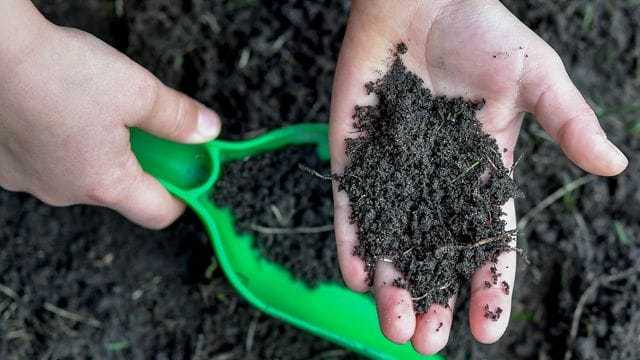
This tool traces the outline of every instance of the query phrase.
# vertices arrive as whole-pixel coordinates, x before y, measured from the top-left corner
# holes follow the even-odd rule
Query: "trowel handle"
[[[144,170],[162,182],[168,190],[178,197],[184,198],[191,190],[205,186],[211,177],[213,169],[213,160],[207,145],[190,145],[177,143],[156,137],[138,129],[132,128],[130,140],[133,151]]]
[[[233,141],[215,140],[204,144],[194,145],[181,144],[153,136],[139,129],[131,128],[131,143],[133,151],[141,164],[144,170],[160,180],[169,191],[189,204],[212,192],[215,182],[220,174],[220,165],[224,162],[240,160],[248,157],[275,150],[289,145],[304,144],[316,144],[319,157],[324,160],[329,160],[330,155],[327,139],[328,128],[326,124],[298,124],[283,128],[277,129],[252,139],[240,141]]]

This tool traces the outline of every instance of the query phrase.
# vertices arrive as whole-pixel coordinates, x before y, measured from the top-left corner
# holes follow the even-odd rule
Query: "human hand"
[[[0,177],[0,186],[8,190],[29,192],[50,205],[61,206],[82,203],[112,208],[138,224],[151,228],[162,228],[174,221],[184,210],[184,204],[169,194],[158,181],[143,171],[131,149],[128,127],[137,127],[161,137],[187,143],[203,142],[216,137],[220,130],[220,121],[215,113],[192,99],[165,86],[149,72],[106,44],[89,34],[73,29],[58,27],[45,20],[29,1],[6,0],[0,7],[0,49]]]
[[[366,95],[364,84],[375,79],[398,42],[405,42],[409,49],[403,60],[408,69],[420,76],[435,95],[460,96],[469,99],[486,99],[486,106],[477,114],[484,130],[496,139],[499,147],[508,149],[502,156],[507,169],[513,164],[513,154],[524,111],[534,113],[550,136],[559,143],[566,155],[577,165],[587,171],[600,175],[617,175],[627,166],[627,159],[606,138],[592,110],[570,80],[559,57],[552,48],[517,19],[498,0],[478,1],[414,1],[354,0],[336,72],[331,107],[330,134],[333,173],[341,174],[348,160],[345,156],[345,138],[355,136],[352,125],[355,105],[371,104],[374,99]],[[415,316],[410,292],[390,285],[399,275],[392,264],[382,261],[378,265],[373,281],[381,330],[391,340],[401,344],[410,340],[417,351],[426,354],[436,353],[446,345],[451,327],[455,297],[450,300],[448,309],[436,304],[422,316]],[[491,281],[490,264],[486,264],[471,277],[470,328],[475,338],[482,343],[496,342],[506,330],[510,314],[512,292],[505,293],[500,284],[485,288],[485,281]],[[340,266],[346,283],[353,290],[364,291],[368,288],[364,262],[353,253],[357,240],[357,226],[349,222],[350,207],[348,197],[334,186],[335,228]],[[501,254],[496,268],[506,282],[512,285],[515,277],[516,252]],[[508,230],[516,228],[514,201],[510,200],[503,208]],[[484,317],[486,303],[493,309],[499,307],[504,310],[497,322]]]

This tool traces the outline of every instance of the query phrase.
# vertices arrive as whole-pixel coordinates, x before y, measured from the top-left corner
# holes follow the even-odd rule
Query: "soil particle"
[[[497,271],[497,267],[494,265],[490,267],[490,269],[492,280],[494,285],[498,284],[498,280],[502,275],[502,273],[498,273]]]
[[[406,44],[402,42],[396,45],[396,50],[398,55],[405,55],[408,50],[408,48]]]
[[[255,239],[255,245],[266,258],[283,266],[290,271],[295,278],[301,279],[311,286],[322,281],[340,281],[341,277],[339,271],[333,231],[333,207],[331,202],[325,200],[331,198],[332,191],[331,182],[314,177],[300,170],[298,165],[303,164],[322,173],[330,173],[329,164],[319,159],[313,146],[300,146],[263,154],[241,161],[228,163],[223,165],[220,178],[212,195],[213,201],[219,206],[231,208],[236,219],[236,230],[241,233],[251,233]]]
[[[502,286],[503,290],[506,295],[509,295],[510,291],[510,285],[506,281],[502,281]]]
[[[503,311],[501,307],[497,307],[495,311],[491,311],[489,305],[487,304],[484,309],[485,311],[484,317],[496,321],[499,319]]]
[[[494,139],[483,133],[475,114],[483,107],[485,101],[466,101],[461,98],[435,97],[418,76],[409,72],[398,55],[383,77],[366,85],[367,90],[378,97],[379,105],[355,107],[354,128],[362,133],[359,137],[347,140],[346,154],[352,163],[338,177],[339,189],[348,193],[352,206],[351,221],[358,225],[360,243],[354,252],[364,259],[371,282],[377,262],[383,259],[392,261],[404,278],[394,280],[394,285],[409,289],[414,299],[414,307],[417,312],[425,312],[433,302],[448,306],[448,299],[458,290],[459,284],[498,253],[511,250],[509,243],[515,234],[505,231],[501,207],[509,198],[520,195],[516,185],[503,165],[498,147]],[[399,45],[397,49],[404,49],[405,45]]]

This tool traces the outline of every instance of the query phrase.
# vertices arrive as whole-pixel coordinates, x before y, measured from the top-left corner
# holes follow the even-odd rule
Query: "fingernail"
[[[615,146],[612,142],[607,139],[607,142],[610,148],[614,151],[622,158],[623,158],[628,161],[626,157],[619,148]]]
[[[218,115],[214,112],[208,108],[202,107],[199,111],[198,116],[197,125],[199,136],[204,140],[210,140],[218,136],[220,131],[220,119]]]
[[[602,175],[611,176],[617,175],[625,169],[629,163],[626,156],[608,139],[606,135],[602,134],[593,144],[592,152],[598,159],[596,160],[604,170],[602,170]]]
[[[612,168],[614,168],[618,173],[625,169],[628,164],[628,160],[627,158],[618,147],[615,146],[612,142],[607,139],[606,135],[603,135],[602,140],[602,145],[607,144],[604,147],[608,149],[608,152],[612,158],[608,159],[610,163]]]

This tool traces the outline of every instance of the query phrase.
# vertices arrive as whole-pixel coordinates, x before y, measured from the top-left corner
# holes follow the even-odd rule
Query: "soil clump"
[[[502,162],[501,153],[494,139],[482,132],[482,126],[475,116],[485,102],[434,96],[419,77],[408,70],[400,57],[407,51],[406,45],[398,44],[396,56],[387,73],[381,78],[366,85],[369,94],[374,93],[380,102],[376,105],[356,106],[354,128],[362,134],[358,138],[348,139],[346,153],[351,163],[338,178],[339,188],[348,194],[352,205],[351,220],[358,225],[360,243],[354,251],[364,260],[371,281],[378,261],[391,261],[404,277],[394,281],[394,285],[408,288],[414,299],[414,307],[417,312],[426,312],[433,302],[447,305],[449,299],[469,276],[489,260],[495,261],[499,253],[512,250],[510,243],[515,233],[506,231],[501,207],[510,197],[517,197],[521,194]]]

